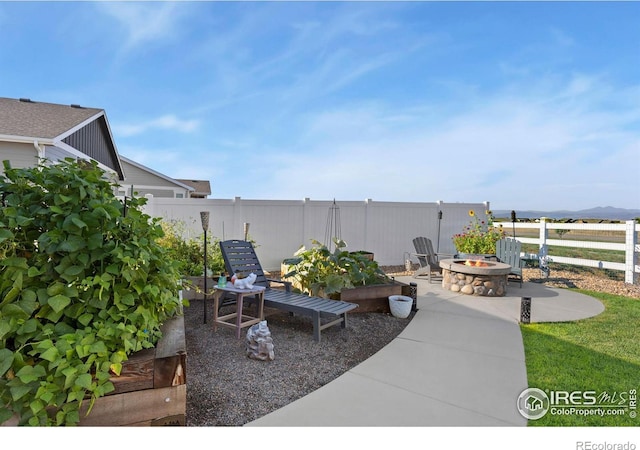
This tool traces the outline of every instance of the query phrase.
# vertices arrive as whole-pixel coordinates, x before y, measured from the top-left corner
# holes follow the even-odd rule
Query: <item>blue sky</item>
[[[0,2],[0,96],[105,108],[119,153],[171,177],[211,180],[214,198],[345,200],[491,202],[492,209],[573,210],[597,206],[640,207],[640,2],[315,2]]]

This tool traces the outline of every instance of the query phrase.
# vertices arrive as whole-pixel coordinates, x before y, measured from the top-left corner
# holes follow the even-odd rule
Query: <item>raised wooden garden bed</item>
[[[89,415],[85,416],[88,403],[84,405],[80,415],[80,426],[162,426],[171,425],[184,426],[186,421],[186,346],[183,316],[177,316],[166,322],[162,327],[163,336],[155,348],[142,350],[131,355],[123,365],[121,376],[111,378],[116,390],[106,396],[97,399]]]
[[[183,316],[177,316],[166,322],[162,327],[163,336],[154,349],[146,349],[132,354],[123,365],[121,376],[110,378],[116,390],[96,400],[90,414],[86,417],[86,412],[89,406],[89,400],[85,401],[80,411],[80,426],[184,426],[186,422],[186,345]],[[1,426],[18,426],[18,417],[5,421]]]
[[[184,299],[190,300],[197,299],[202,299],[204,290],[204,276],[191,276],[184,279],[183,286],[182,295]],[[207,277],[207,290],[210,292],[217,282],[217,277]],[[191,284],[193,287],[186,288],[187,283]]]
[[[388,297],[392,295],[402,295],[411,296],[410,286],[394,280],[394,283],[364,286],[342,290],[338,299],[341,300],[359,304],[358,308],[351,311],[350,314],[368,312],[391,313],[388,302]],[[300,285],[296,282],[294,278],[285,279],[291,283],[294,288],[300,289]],[[289,269],[289,265],[281,264],[281,274],[285,274]]]
[[[362,251],[357,251],[352,253],[361,255],[370,261],[374,261],[374,253],[372,252],[361,250]]]
[[[392,295],[403,295],[402,284],[396,282],[392,284],[385,284],[365,286],[348,289],[343,289],[340,294],[340,300],[359,304],[358,309],[354,309],[351,313],[375,312],[384,313],[390,313],[388,301],[388,297]]]

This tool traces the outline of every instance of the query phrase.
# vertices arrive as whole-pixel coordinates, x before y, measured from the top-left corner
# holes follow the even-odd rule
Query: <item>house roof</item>
[[[136,167],[141,170],[160,178],[187,190],[190,192],[194,191],[194,189],[190,184],[185,183],[181,180],[174,179],[141,164],[132,160],[121,155],[120,158],[125,164],[129,164]]]
[[[209,180],[197,180],[179,179],[176,180],[186,185],[191,186],[194,190],[192,195],[202,195],[207,196],[211,194],[211,189]]]
[[[19,136],[46,139],[53,139],[61,136],[95,116],[105,111],[101,109],[81,107],[77,105],[65,105],[37,102],[26,99],[20,99],[0,98],[0,135]]]
[[[123,170],[105,113],[104,109],[83,107],[79,105],[66,105],[38,102],[27,99],[14,99],[0,97],[0,140],[22,142],[32,142],[36,145],[44,145],[61,147],[85,155],[117,173],[120,179],[124,179]]]

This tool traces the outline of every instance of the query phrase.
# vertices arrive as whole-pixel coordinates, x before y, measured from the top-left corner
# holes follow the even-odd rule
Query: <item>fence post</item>
[[[547,221],[546,223],[547,219],[546,217],[542,217],[541,219],[540,217],[539,239],[539,253],[547,243],[548,236]]]
[[[309,208],[310,198],[305,197],[302,204],[302,222],[301,227],[302,229],[300,238],[300,242],[305,243],[308,238],[307,233],[308,226],[307,225],[307,221],[310,220],[310,215]]]
[[[372,251],[369,242],[369,234],[368,232],[370,227],[371,215],[371,211],[373,199],[365,199],[364,204],[364,216],[363,239],[363,249],[367,250]]]
[[[631,220],[626,221],[625,236],[625,282],[631,284],[635,284],[635,267],[637,262],[636,251],[636,247],[638,243],[637,236],[635,229],[635,221]]]
[[[238,231],[239,227],[235,228],[240,224],[246,221],[243,210],[243,201],[240,196],[235,196],[233,203],[233,218],[231,224],[227,224],[227,228],[226,232],[229,236],[225,239],[240,239],[240,234]]]

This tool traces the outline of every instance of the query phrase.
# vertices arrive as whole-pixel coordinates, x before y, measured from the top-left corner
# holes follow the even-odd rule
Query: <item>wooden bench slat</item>
[[[522,273],[522,262],[520,257],[521,249],[521,242],[511,238],[504,238],[496,242],[496,256],[499,261],[511,265],[511,271],[509,275],[514,275],[516,279],[520,282],[520,287],[522,287],[523,278]]]

